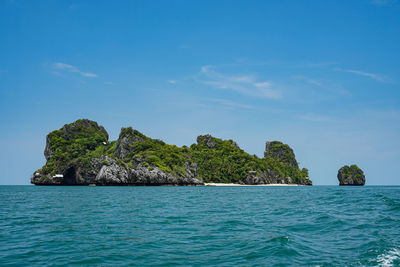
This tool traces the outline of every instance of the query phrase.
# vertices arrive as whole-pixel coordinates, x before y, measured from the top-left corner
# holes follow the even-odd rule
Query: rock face
[[[357,165],[353,165],[349,166],[346,165],[341,168],[338,171],[337,177],[339,181],[339,185],[342,186],[361,186],[365,184],[365,176],[363,172]]]
[[[268,156],[279,159],[280,160],[287,163],[296,168],[298,168],[298,164],[295,158],[295,155],[293,151],[288,145],[278,141],[267,141],[266,144],[264,155],[264,157],[268,157]]]
[[[118,140],[109,142],[106,130],[93,121],[82,119],[49,133],[46,138],[46,145],[44,153],[47,163],[40,169],[35,171],[31,178],[31,183],[38,185],[179,185],[204,185],[204,182],[229,182],[249,184],[290,183],[309,185],[313,184],[308,178],[308,173],[299,170],[292,149],[280,142],[267,142],[266,157],[262,159],[248,154],[241,149],[234,141],[215,138],[208,134],[197,136],[197,143],[190,147],[170,145],[160,140],[148,137],[131,127],[121,129]]]
[[[205,135],[201,135],[197,137],[197,144],[200,145],[202,144],[211,149],[215,148],[216,143],[213,137],[209,134]]]
[[[212,149],[216,148],[217,138],[214,137],[209,134],[205,134],[207,135],[202,135],[198,136],[196,140],[198,145],[203,145],[210,149]],[[239,145],[234,141],[232,140],[227,140],[232,146],[238,149],[240,149]]]
[[[127,157],[129,152],[130,152],[130,147],[136,143],[139,143],[145,141],[146,137],[144,135],[137,131],[132,129],[132,127],[127,127],[129,128],[122,128],[118,139],[116,149],[114,153],[115,156],[120,159],[123,159]]]
[[[283,177],[276,172],[270,169],[265,172],[262,172],[258,173],[254,171],[250,171],[246,177],[245,182],[243,183],[252,185],[265,184],[291,184],[308,185],[312,185],[312,181],[307,178],[301,180],[296,182],[290,177],[289,176]]]
[[[151,169],[139,163],[133,168],[122,166],[118,164],[115,160],[104,155],[100,160],[102,162],[107,161],[106,165],[102,165],[97,175],[92,183],[99,185],[203,185],[202,181],[196,178],[194,174],[188,172],[186,176],[182,177],[176,177],[172,174],[166,173],[156,167]]]
[[[203,181],[197,175],[197,163],[189,162],[182,163],[182,169],[180,173],[171,173],[156,166],[151,166],[146,162],[140,156],[134,155],[135,149],[135,144],[142,144],[147,140],[153,140],[130,127],[126,128],[122,128],[118,140],[112,144],[108,142],[108,134],[104,128],[93,121],[83,119],[70,124],[64,125],[61,129],[54,131],[47,135],[46,140],[45,157],[47,161],[46,165],[34,173],[31,179],[31,183],[38,185],[87,185],[91,184],[102,185],[202,185]],[[159,141],[161,145],[164,142]]]

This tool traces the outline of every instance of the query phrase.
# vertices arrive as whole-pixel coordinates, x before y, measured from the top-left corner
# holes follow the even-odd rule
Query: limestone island
[[[348,166],[346,165],[339,169],[338,172],[337,177],[339,181],[339,185],[342,186],[363,186],[365,183],[365,176],[363,172],[357,165],[353,164],[354,165]]]
[[[44,154],[47,161],[44,166],[33,173],[31,183],[37,185],[154,185],[206,185],[210,183],[222,184],[263,185],[271,184],[312,185],[306,168],[300,170],[293,151],[289,146],[277,141],[267,142],[263,159],[245,152],[233,140],[224,140],[207,135],[201,135],[197,137],[197,143],[190,146],[179,147],[175,145],[170,145],[160,140],[148,137],[131,127],[121,129],[118,140],[109,142],[106,130],[95,122],[87,119],[80,119],[48,134]]]

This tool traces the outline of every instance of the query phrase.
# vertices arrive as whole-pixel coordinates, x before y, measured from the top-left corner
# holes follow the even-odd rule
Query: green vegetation
[[[48,159],[46,164],[42,169],[42,173],[53,175],[57,173],[62,173],[66,168],[72,164],[77,163],[85,165],[89,165],[90,159],[94,157],[99,157],[103,154],[106,154],[108,149],[113,146],[108,142],[108,136],[104,129],[101,129],[96,122],[85,120],[79,120],[75,122],[67,125],[65,125],[62,129],[51,132],[47,137],[48,139],[46,150],[51,155]]]
[[[344,166],[339,169],[338,174],[337,176],[339,181],[339,185],[364,185],[365,183],[365,176],[363,172],[357,165],[354,164],[349,166],[347,165]]]
[[[272,171],[277,174],[282,178],[291,177],[293,181],[298,182],[302,179],[307,177],[308,173],[300,171],[298,168],[293,167],[286,163],[282,162],[275,158],[268,156],[265,158],[260,158],[254,155],[251,155],[238,148],[232,140],[223,140],[211,137],[214,144],[215,144],[213,148],[209,148],[204,142],[200,142],[200,144],[193,144],[191,147],[193,160],[198,164],[198,168],[199,176],[203,178],[205,182],[238,183],[243,183],[250,171],[254,171],[258,175]]]
[[[304,182],[308,183],[308,171],[305,167],[301,170],[289,163],[295,161],[294,154],[290,147],[279,142],[271,142],[270,151],[262,158],[248,154],[238,147],[233,140],[223,140],[206,135],[197,137],[197,143],[190,146],[179,147],[167,144],[160,140],[150,138],[130,127],[122,129],[118,141],[108,142],[108,135],[103,128],[98,126],[96,122],[85,120],[79,120],[71,124],[65,125],[62,129],[51,132],[48,136],[48,142],[45,153],[49,155],[46,165],[42,169],[43,174],[51,174],[62,173],[70,166],[74,164],[84,168],[91,168],[90,162],[92,158],[99,158],[103,155],[113,158],[118,164],[134,169],[139,163],[151,170],[156,167],[177,177],[185,177],[188,167],[193,174],[196,170],[192,162],[197,164],[197,175],[207,182],[244,183],[250,172],[255,175],[263,177],[268,181],[273,182],[291,177],[292,182],[299,183]],[[110,165],[109,161],[101,160],[102,165]]]
[[[288,163],[297,168],[298,166],[297,162],[295,158],[295,155],[293,151],[288,145],[278,141],[267,142],[266,150],[264,154],[265,157],[271,156],[272,157],[277,158],[281,161],[287,163]]]
[[[346,177],[352,177],[358,180],[359,179],[360,179],[364,176],[361,174],[363,174],[362,170],[355,164],[354,164],[349,167],[347,165],[343,167],[343,171]]]
[[[189,149],[185,147],[180,148],[175,145],[170,145],[160,140],[147,137],[138,131],[129,127],[127,128],[123,128],[120,135],[120,139],[123,136],[128,137],[132,142],[126,145],[125,150],[126,148],[129,152],[122,160],[130,166],[133,166],[133,159],[141,161],[143,166],[154,166],[159,168],[163,171],[174,174],[179,177],[185,174],[185,162],[191,162]]]

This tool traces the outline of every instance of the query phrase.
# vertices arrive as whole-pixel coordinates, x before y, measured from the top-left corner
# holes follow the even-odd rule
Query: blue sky
[[[342,165],[355,163],[365,170],[368,185],[400,184],[398,168],[400,155],[400,2],[393,0],[336,1],[63,1],[37,1],[1,0],[0,5],[0,143],[2,150],[0,157],[0,184],[28,184],[31,173],[46,163],[43,154],[46,134],[80,118],[94,119],[105,127],[114,141],[122,126],[132,126],[149,136],[179,145],[194,144],[197,135],[207,133],[225,139],[234,139],[247,152],[262,156],[266,140],[281,140],[292,147],[301,166],[309,168],[311,178],[316,185],[337,184],[337,171]]]

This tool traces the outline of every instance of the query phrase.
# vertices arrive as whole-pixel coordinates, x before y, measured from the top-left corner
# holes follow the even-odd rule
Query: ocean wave
[[[377,261],[379,264],[379,266],[394,266],[400,264],[400,250],[396,248],[394,248],[378,256]]]
[[[258,188],[244,187],[240,188],[170,187],[45,187],[22,186],[0,187],[0,265],[30,265],[41,266],[50,264],[63,265],[67,264],[114,266],[126,265],[147,266],[173,265],[188,266],[377,266],[400,266],[400,209],[400,187],[371,187],[368,191],[355,188],[327,187],[300,187],[295,190],[288,188]]]

